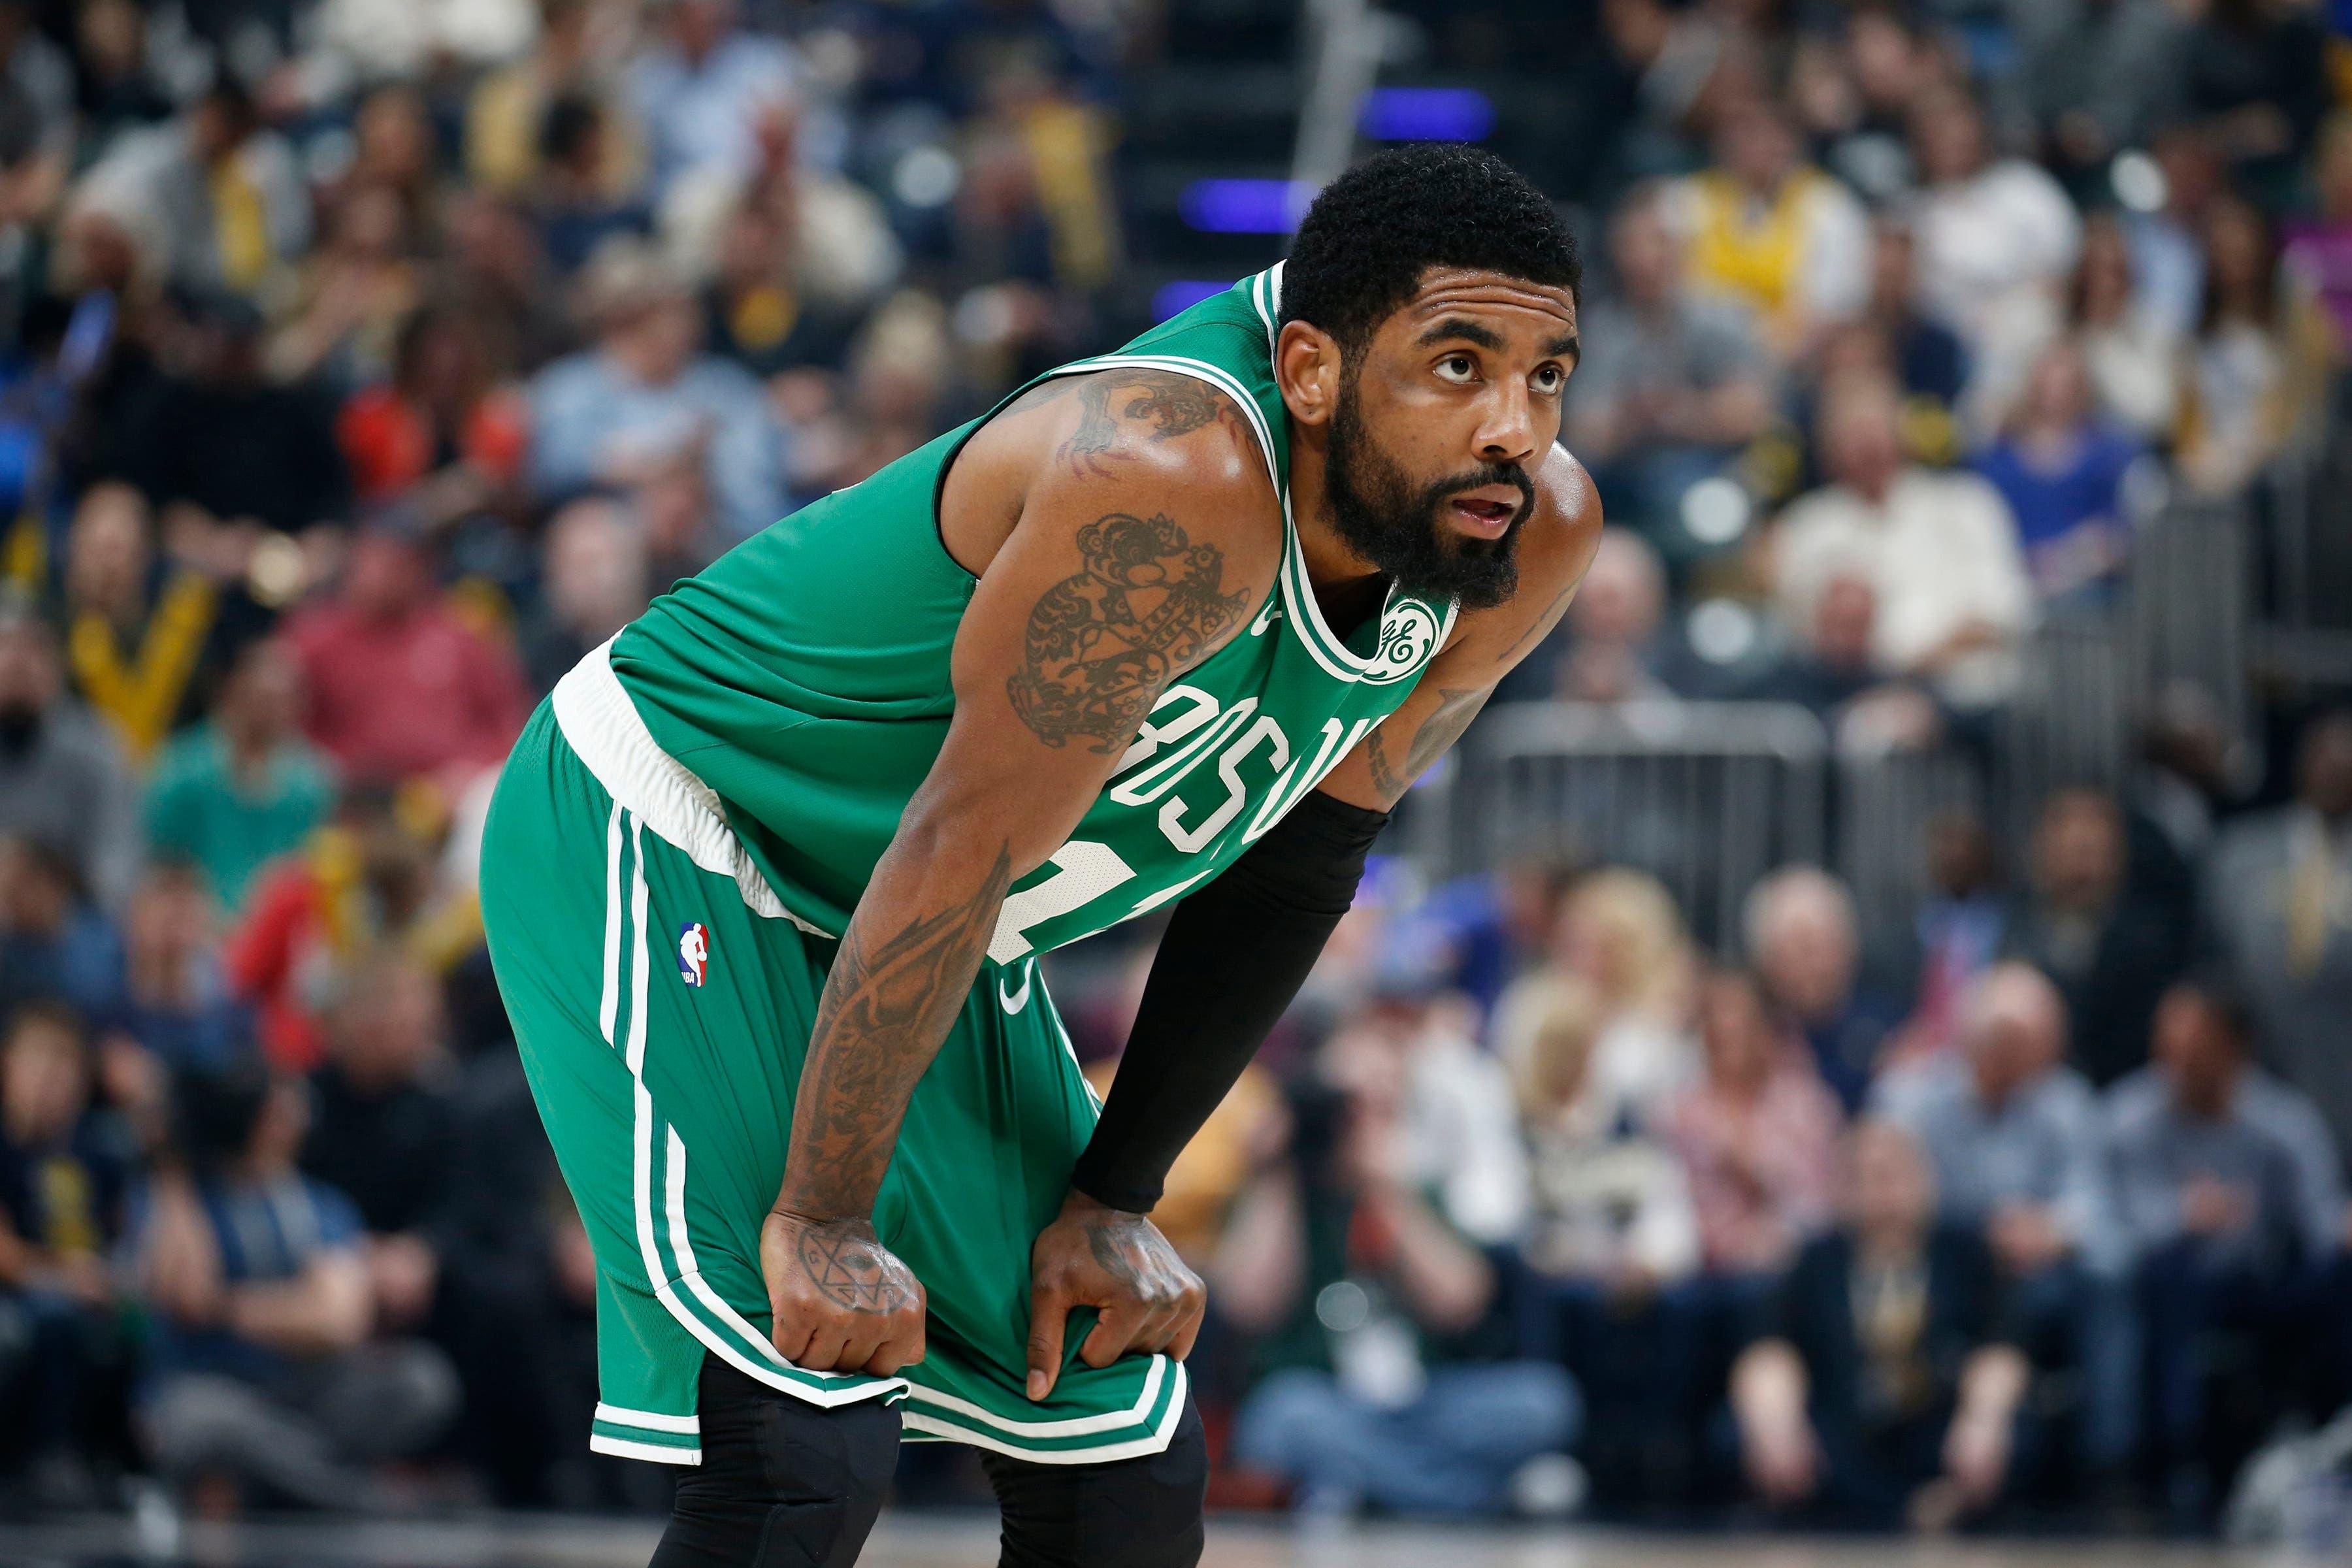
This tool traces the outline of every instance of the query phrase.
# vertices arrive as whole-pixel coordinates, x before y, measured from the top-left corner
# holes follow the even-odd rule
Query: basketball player
[[[1181,1366],[1202,1317],[1202,1288],[1148,1219],[1169,1165],[1248,1061],[1345,910],[1385,815],[1562,614],[1601,526],[1591,485],[1555,439],[1577,351],[1578,255],[1551,205],[1505,164],[1473,149],[1426,147],[1380,154],[1329,185],[1303,220],[1290,258],[1106,355],[1057,369],[980,418],[768,529],[671,593],[562,679],[526,728],[499,784],[483,846],[482,895],[491,952],[539,1107],[599,1258],[600,1392],[592,1447],[687,1467],[656,1568],[853,1563],[877,1515],[900,1436],[974,1444],[1001,1497],[1004,1564],[1176,1568],[1200,1556],[1204,1447]],[[1097,1110],[1037,968],[1038,954],[1137,915],[1173,906],[1117,1085]]]

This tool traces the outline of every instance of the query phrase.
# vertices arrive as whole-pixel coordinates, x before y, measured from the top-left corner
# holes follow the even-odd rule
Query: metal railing
[[[1831,763],[1829,739],[1821,723],[1802,708],[1775,704],[1641,702],[1613,706],[1555,703],[1506,707],[1486,715],[1460,764],[1443,784],[1444,859],[1450,869],[1491,868],[1515,858],[1570,852],[1649,870],[1673,892],[1702,940],[1718,942],[1736,931],[1739,904],[1755,879],[1780,863],[1820,860],[1823,852]]]

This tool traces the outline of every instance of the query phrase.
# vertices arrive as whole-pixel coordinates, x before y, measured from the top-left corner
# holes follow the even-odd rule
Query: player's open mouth
[[[1486,537],[1496,536],[1506,531],[1520,510],[1521,498],[1517,491],[1491,488],[1452,497],[1449,503],[1459,522],[1466,531]]]

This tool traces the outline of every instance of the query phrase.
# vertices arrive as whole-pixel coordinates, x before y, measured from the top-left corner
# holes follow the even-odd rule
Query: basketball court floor
[[[1727,1535],[1688,1537],[1557,1528],[1507,1532],[1393,1526],[1306,1535],[1275,1521],[1213,1522],[1205,1568],[2316,1568],[2317,1558],[2143,1542],[1831,1541]],[[0,1564],[7,1568],[643,1568],[657,1531],[641,1521],[509,1520],[433,1524],[307,1523],[189,1528],[173,1542],[115,1520],[35,1529],[0,1526]],[[904,1515],[887,1519],[862,1559],[861,1568],[994,1568],[993,1525],[981,1515]]]

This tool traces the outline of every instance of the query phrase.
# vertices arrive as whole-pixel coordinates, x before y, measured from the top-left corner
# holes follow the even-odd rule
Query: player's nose
[[[1496,382],[1483,411],[1483,416],[1475,437],[1475,458],[1482,463],[1524,463],[1535,451],[1535,411],[1528,389],[1515,381]]]

